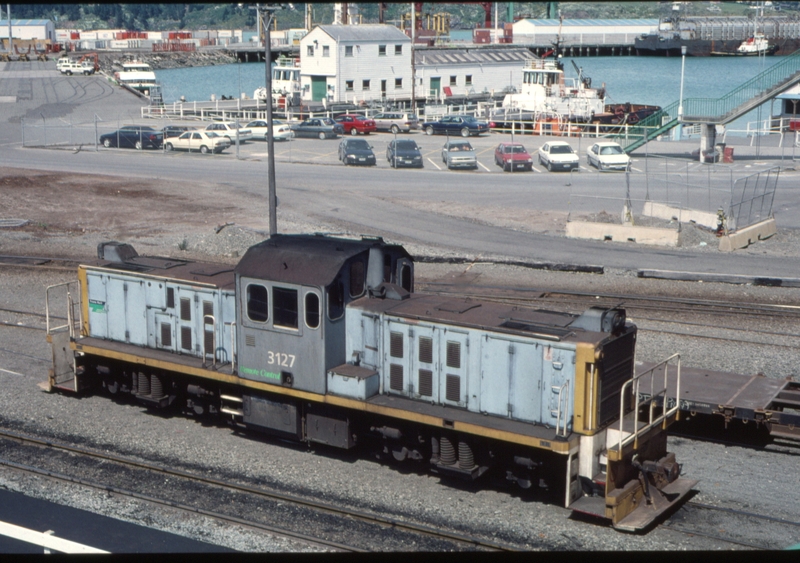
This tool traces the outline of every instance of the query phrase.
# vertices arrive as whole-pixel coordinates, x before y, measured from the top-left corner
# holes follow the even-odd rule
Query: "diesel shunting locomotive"
[[[696,482],[680,477],[681,466],[667,449],[667,426],[678,417],[677,401],[665,395],[681,374],[677,356],[640,375],[633,375],[637,330],[621,308],[592,308],[578,315],[414,291],[414,262],[404,248],[373,237],[350,238],[318,235],[276,235],[250,248],[235,266],[160,257],[139,256],[130,245],[112,242],[98,245],[98,258],[79,266],[77,281],[47,288],[48,336],[54,352],[49,388],[74,393],[101,390],[111,395],[132,397],[153,409],[173,409],[195,415],[223,416],[233,425],[293,440],[326,444],[336,448],[367,448],[397,462],[422,464],[443,477],[472,480],[494,475],[523,487],[558,490],[567,508],[609,519],[620,530],[642,530],[685,497]],[[67,324],[54,327],[55,303],[67,303]]]

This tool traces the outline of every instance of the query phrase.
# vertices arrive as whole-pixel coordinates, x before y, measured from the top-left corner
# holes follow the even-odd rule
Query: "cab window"
[[[273,287],[273,322],[274,326],[278,327],[298,329],[298,290],[278,287]]]
[[[267,322],[269,317],[268,312],[268,306],[269,302],[268,295],[268,291],[265,286],[257,284],[248,284],[246,289],[247,307],[247,315],[250,320],[257,322]]]

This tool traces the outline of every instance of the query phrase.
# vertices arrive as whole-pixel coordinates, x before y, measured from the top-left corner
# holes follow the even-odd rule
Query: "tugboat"
[[[778,45],[771,45],[763,33],[757,32],[752,36],[740,44],[734,52],[728,52],[712,51],[711,56],[747,56],[774,55],[778,49]]]

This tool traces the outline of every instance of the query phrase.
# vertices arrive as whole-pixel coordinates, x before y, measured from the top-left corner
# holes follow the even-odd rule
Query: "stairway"
[[[717,99],[707,98],[689,98],[683,100],[683,123],[698,123],[724,125],[731,122],[800,82],[800,51],[796,51],[727,94]],[[618,132],[611,136],[611,140],[616,141],[629,153],[655,138],[667,132],[679,123],[677,114],[680,101],[673,103],[641,121],[637,125]]]

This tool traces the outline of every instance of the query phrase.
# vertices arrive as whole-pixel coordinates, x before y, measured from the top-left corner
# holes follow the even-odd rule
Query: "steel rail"
[[[282,536],[300,540],[348,552],[365,552],[365,550],[317,538],[267,525],[250,522],[240,518],[216,512],[198,508],[172,501],[158,499],[151,496],[109,485],[97,483],[49,470],[42,469],[0,458],[0,464],[9,468],[49,478],[131,498],[162,506],[197,514],[218,520]]]
[[[255,495],[270,499],[306,507],[342,516],[355,518],[365,522],[433,537],[498,551],[517,551],[517,548],[455,533],[442,531],[426,526],[404,522],[400,520],[371,514],[361,511],[353,510],[295,496],[194,474],[149,463],[137,461],[113,455],[20,434],[6,430],[0,430],[0,437],[29,443],[57,450],[91,457],[181,478],[197,482]]]

